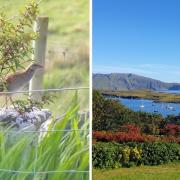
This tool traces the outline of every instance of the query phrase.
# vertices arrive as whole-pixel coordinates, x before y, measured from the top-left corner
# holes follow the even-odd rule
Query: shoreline
[[[128,91],[100,91],[103,96],[114,97],[120,98],[135,99],[142,99],[151,100],[155,103],[161,103],[159,102],[170,103],[180,103],[180,94],[173,94],[161,92],[150,91],[146,90],[132,90]]]

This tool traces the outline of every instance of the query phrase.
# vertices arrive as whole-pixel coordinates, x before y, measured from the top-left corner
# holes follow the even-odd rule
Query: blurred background
[[[44,88],[60,88],[89,86],[89,0],[70,0],[66,1],[52,0],[41,0],[39,6],[39,16],[49,16],[48,36],[47,43],[45,69],[44,84]],[[55,103],[48,106],[55,114],[61,114],[65,112],[68,108],[72,100],[72,98],[75,92],[73,91],[65,91],[56,93]],[[13,16],[18,16],[18,14],[31,0],[0,0],[1,5],[0,9],[10,18]],[[81,110],[88,110],[89,101],[89,94],[88,90],[79,90],[78,94]]]

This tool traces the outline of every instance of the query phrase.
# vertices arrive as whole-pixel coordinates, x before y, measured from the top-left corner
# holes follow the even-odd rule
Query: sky
[[[93,0],[93,73],[132,73],[149,77],[168,82],[180,82],[180,0]]]

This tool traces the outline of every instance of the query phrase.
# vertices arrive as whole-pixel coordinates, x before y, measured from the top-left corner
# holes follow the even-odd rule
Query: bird
[[[39,64],[34,63],[30,65],[26,70],[22,72],[18,72],[13,74],[6,77],[5,80],[4,85],[1,84],[0,88],[0,92],[5,92],[3,91],[12,92],[11,94],[8,94],[10,101],[13,102],[12,99],[11,95],[14,94],[12,93],[19,90],[27,84],[32,78],[36,71],[37,70],[43,68],[43,66]],[[7,105],[7,95],[6,97],[6,107]]]

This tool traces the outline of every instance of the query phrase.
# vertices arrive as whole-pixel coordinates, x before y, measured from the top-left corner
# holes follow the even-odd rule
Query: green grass
[[[113,95],[127,98],[140,98],[153,100],[157,102],[172,102],[179,103],[180,101],[180,94],[176,94],[160,93],[147,90],[130,90],[128,91],[103,91],[102,90],[103,94],[109,95]]]
[[[38,139],[38,133],[17,132],[12,134],[11,132],[0,131],[0,169],[4,169],[18,171],[23,171],[24,173],[19,172],[17,173],[0,171],[0,179],[15,180],[30,180],[34,179],[39,180],[57,180],[64,179],[69,180],[73,179],[77,180],[81,179],[88,180],[89,174],[87,173],[58,172],[54,173],[37,173],[35,172],[56,171],[64,171],[69,170],[84,171],[88,171],[89,167],[89,150],[88,132],[86,131],[56,132],[47,132],[43,138]],[[78,122],[79,120],[77,115],[78,107],[76,98],[72,101],[71,106],[67,112],[65,117],[60,121],[56,122],[56,123],[52,121],[49,126],[49,130],[64,130],[66,126],[70,126],[69,129],[78,129]],[[88,121],[80,128],[83,129],[88,129]]]
[[[173,164],[169,164],[157,166],[146,166],[127,168],[122,168],[110,170],[101,170],[93,169],[93,180],[142,180],[140,179],[147,180],[178,180],[180,176],[180,163],[171,163]]]
[[[60,67],[56,64],[51,71],[51,69],[50,69],[46,72],[44,80],[44,87],[47,88],[53,89],[54,88],[75,87],[83,87],[81,86],[88,87],[89,85],[89,73],[86,65],[77,62],[70,66],[69,67],[68,63],[64,63],[67,65],[64,67]],[[75,91],[65,91],[63,92],[51,93],[52,95],[55,94],[56,98],[54,99],[54,103],[47,106],[49,109],[53,111],[53,113],[57,115],[58,113],[61,114],[65,113],[68,108],[71,104],[71,100],[73,96]],[[79,90],[78,93],[78,97],[80,105],[80,109],[83,110],[88,110],[89,108],[89,90],[87,89],[85,90]],[[63,66],[61,63],[59,66]]]
[[[67,44],[71,46],[74,46],[87,43],[89,42],[89,9],[89,5],[88,0],[78,0],[80,1],[74,0],[63,1],[55,0],[42,0],[39,6],[40,14],[41,15],[45,15],[49,17],[49,34],[48,38],[49,42],[48,44],[55,41],[59,43],[60,44]],[[31,2],[31,0],[0,0],[1,6],[0,11],[4,11],[7,15],[9,17],[16,15],[18,15],[18,10],[21,10],[29,2]],[[37,3],[40,0],[36,0]]]
[[[48,104],[50,105],[46,105],[43,107],[50,109],[53,114],[54,117],[63,115],[68,109],[71,105],[72,104],[72,100],[71,100],[73,96],[76,91],[65,91],[61,92],[52,93],[50,94],[55,95],[55,96],[53,100],[55,102]],[[89,107],[88,108],[89,103],[88,99],[89,95],[89,91],[87,90],[79,90],[78,93],[78,99],[80,106],[79,110],[80,109],[82,111],[88,111]]]

